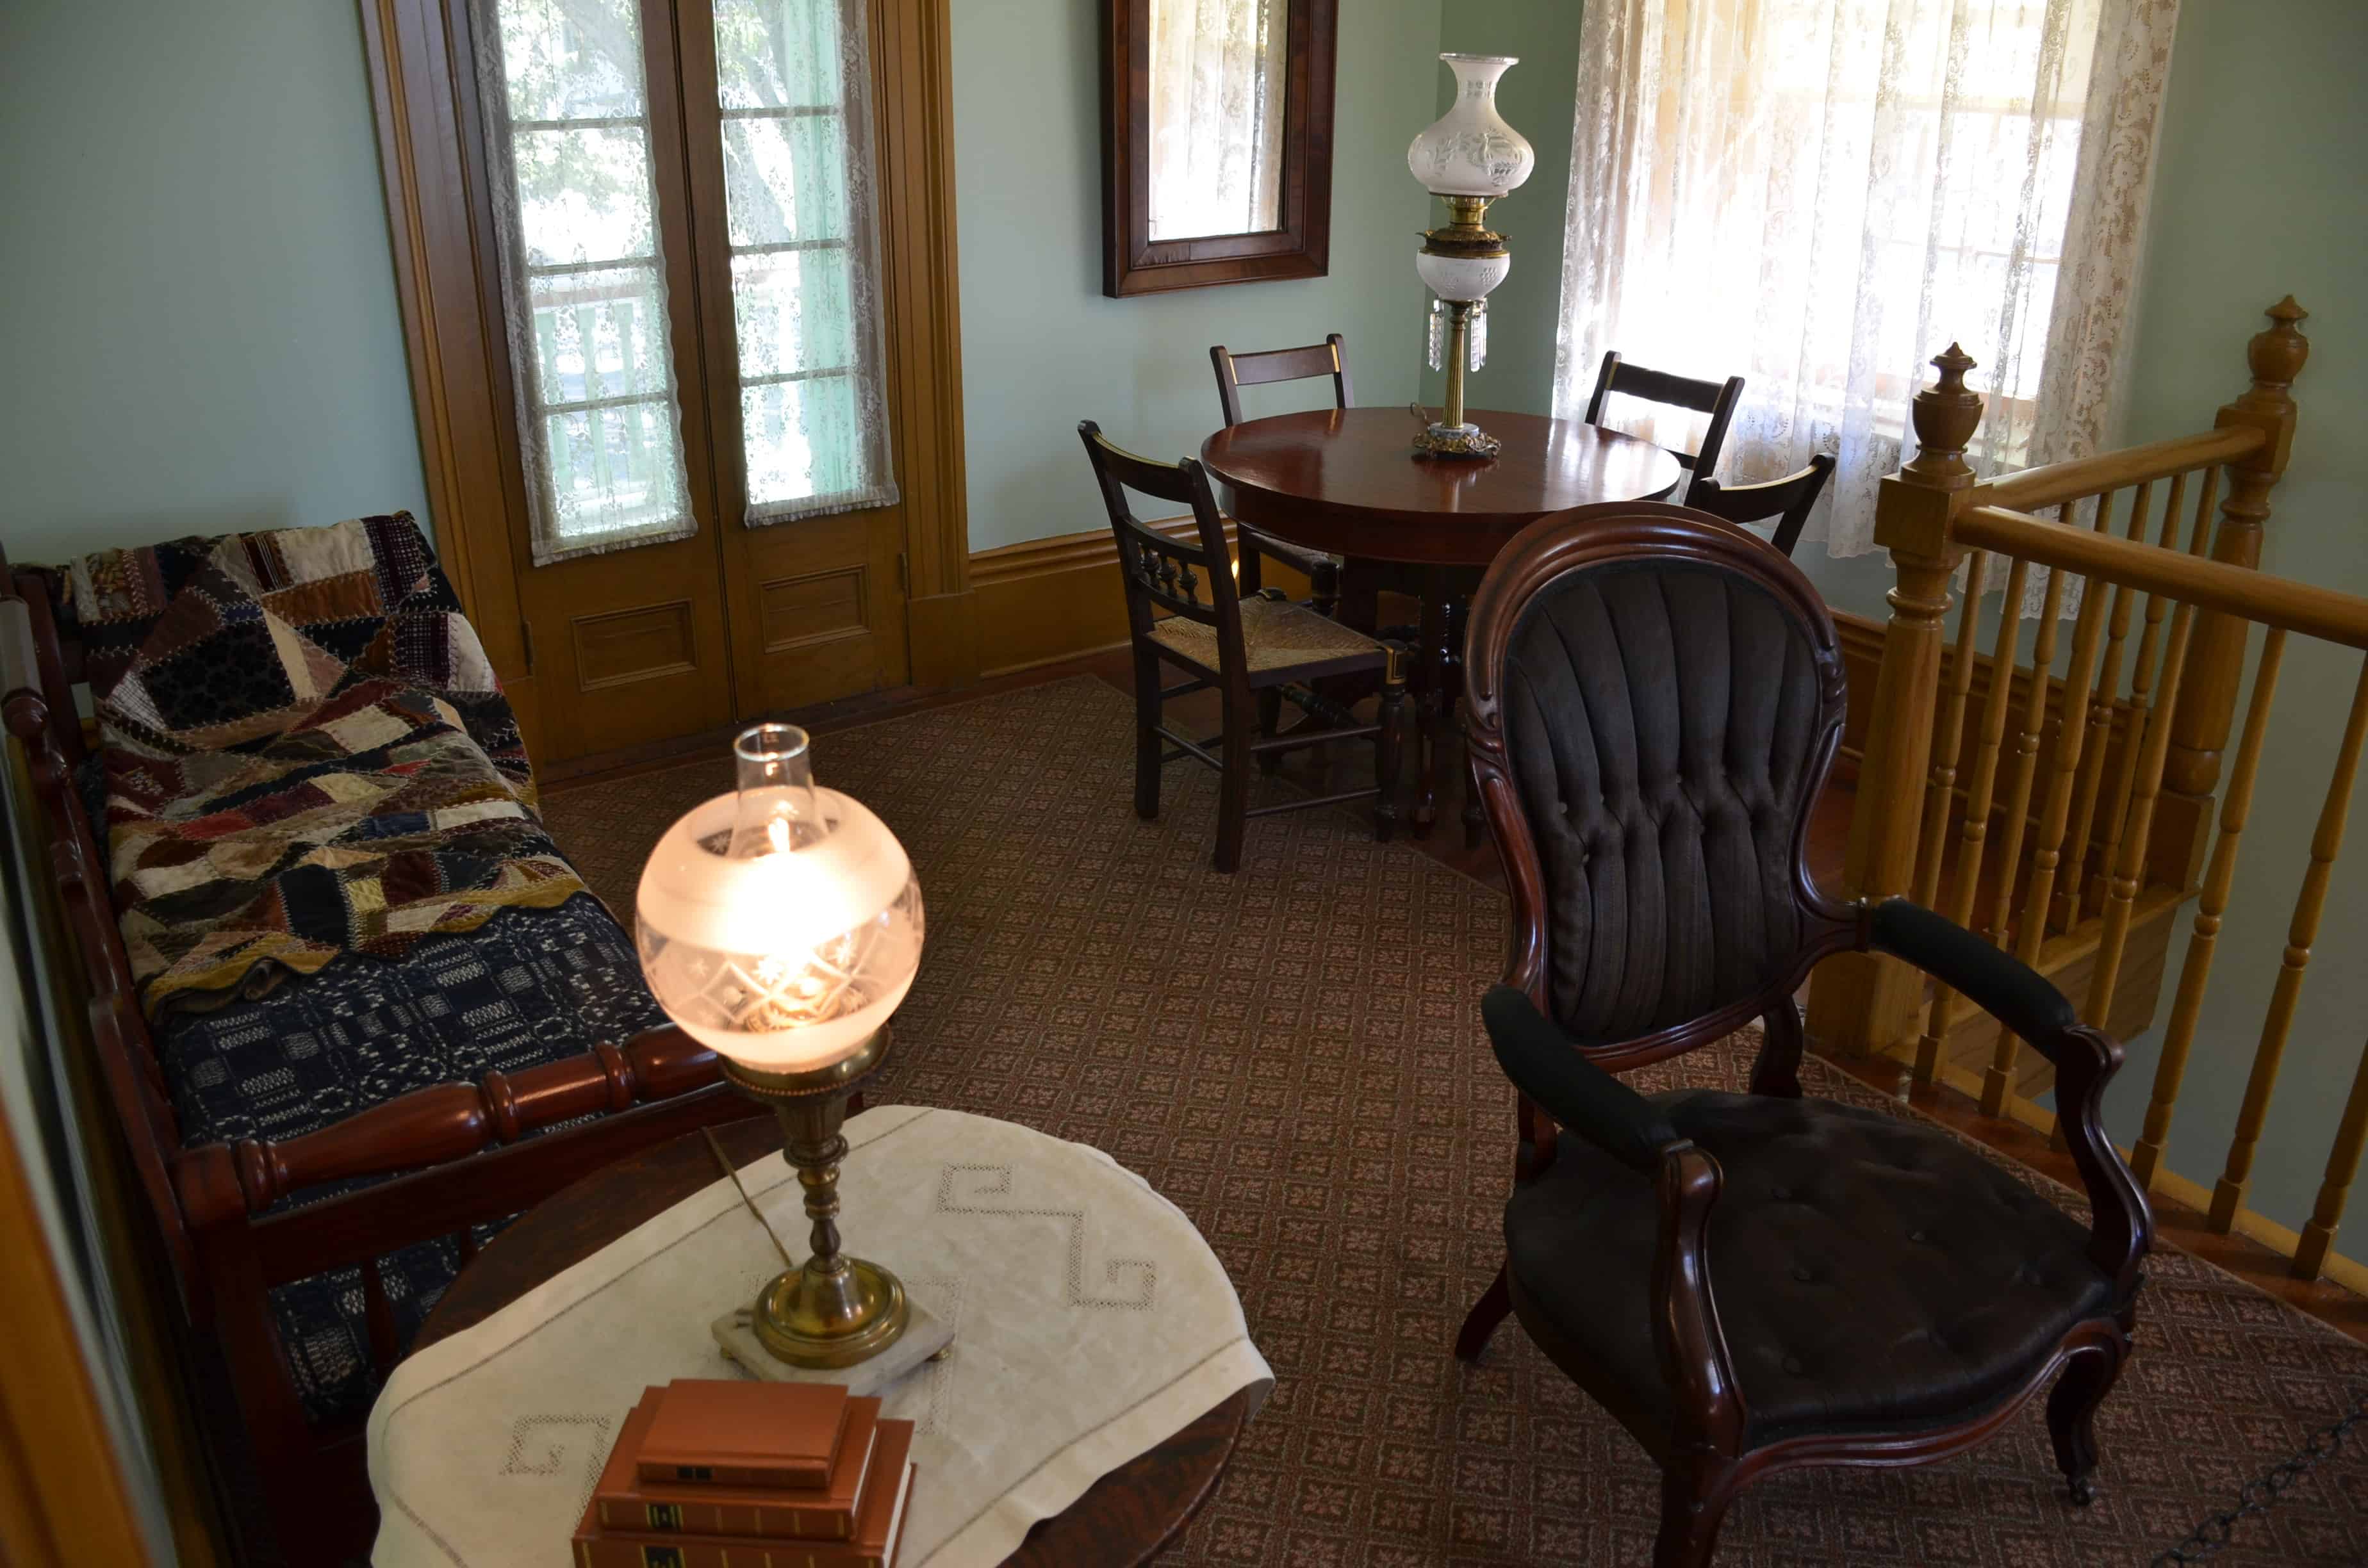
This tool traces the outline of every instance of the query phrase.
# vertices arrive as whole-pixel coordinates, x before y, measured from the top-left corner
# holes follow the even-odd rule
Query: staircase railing
[[[2368,597],[2258,572],[2270,492],[2284,471],[2296,415],[2290,390],[2308,354],[2291,298],[2248,348],[2253,383],[2206,432],[1979,482],[1964,460],[1983,409],[1964,381],[1974,363],[1954,347],[1935,359],[1941,377],[1913,401],[1916,456],[1883,484],[1876,531],[1897,573],[1849,841],[1844,881],[1853,895],[1912,897],[1988,936],[2064,983],[2086,1021],[2123,1029],[2151,1022],[2173,919],[2188,901],[2195,905],[2143,1127],[2130,1152],[2140,1182],[2207,1209],[2214,1229],[2243,1231],[2293,1254],[2298,1276],[2334,1271],[2368,1284],[2368,1270],[2333,1256],[2333,1242],[2368,1139],[2368,1053],[2355,1074],[2310,1221],[2296,1233],[2246,1208],[2249,1179],[2339,856],[2368,720],[2368,661],[2363,663],[2288,924],[2287,945],[2254,1047],[2248,1086],[2218,1183],[2209,1190],[2171,1172],[2164,1160],[2213,971],[2290,636],[2368,653]],[[2032,1097],[2043,1085],[2011,1034],[1896,961],[1848,955],[1822,966],[1812,986],[1809,1030],[1827,1049],[1895,1055],[1916,1084],[1946,1083],[1977,1096],[1984,1114],[2047,1124]],[[1959,592],[1953,641],[1945,625],[1955,585],[1997,585],[2003,597]],[[2257,626],[2260,644],[2238,723],[2240,688]],[[2037,615],[2021,613],[2036,584]]]

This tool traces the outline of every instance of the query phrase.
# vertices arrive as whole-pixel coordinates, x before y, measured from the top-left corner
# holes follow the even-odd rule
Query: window
[[[1736,478],[1766,478],[1799,467],[1819,450],[1839,456],[1827,535],[1833,554],[1871,549],[1876,481],[1899,464],[1908,398],[1930,378],[1924,362],[1953,339],[1977,358],[1988,405],[1972,460],[1984,473],[2081,455],[2102,445],[2115,389],[2111,368],[2135,267],[2175,5],[2169,0],[1605,0],[1584,13],[1555,401],[1565,418],[1583,409],[1601,353],[1697,377],[1745,376],[1746,396],[1725,449]],[[1614,397],[1607,422],[1681,447],[1699,431],[1643,412]]]
[[[694,187],[678,175],[662,179],[668,149],[699,140],[650,119],[647,41],[635,0],[477,0],[478,64],[511,364],[536,564],[686,538],[697,531],[686,471],[681,344],[674,341],[667,278],[689,276],[698,258],[666,256],[666,235],[702,233],[669,202],[688,206]],[[722,155],[731,301],[700,308],[729,311],[740,402],[738,453],[748,526],[894,502],[882,392],[865,50],[860,11],[839,0],[714,0],[712,49],[682,49],[684,61],[713,60],[713,85],[685,103],[684,117],[715,116]],[[659,40],[662,60],[676,58],[675,40]]]

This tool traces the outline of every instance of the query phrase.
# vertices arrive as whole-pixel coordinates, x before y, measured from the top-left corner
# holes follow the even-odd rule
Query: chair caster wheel
[[[2093,1504],[2100,1494],[2093,1478],[2083,1476],[2069,1481],[2069,1492],[2072,1502],[2078,1506],[2086,1507]]]

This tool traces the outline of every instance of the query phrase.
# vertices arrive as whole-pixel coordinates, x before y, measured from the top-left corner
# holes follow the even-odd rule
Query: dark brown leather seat
[[[1709,1267],[1754,1446],[1810,1431],[1895,1430],[1921,1419],[1948,1420],[2006,1396],[2052,1357],[2066,1330],[2106,1306],[2112,1283],[2087,1256],[2090,1233],[2001,1169],[1941,1131],[1827,1101],[1688,1091],[1649,1097],[1677,1131],[1716,1159],[1725,1181],[1709,1226]],[[1633,1397],[1668,1426],[1674,1415],[1653,1341],[1649,1283],[1662,1223],[1655,1181],[1567,1131],[1549,1170],[1515,1192],[1504,1217],[1508,1263],[1521,1288],[1562,1331],[1627,1383]]]

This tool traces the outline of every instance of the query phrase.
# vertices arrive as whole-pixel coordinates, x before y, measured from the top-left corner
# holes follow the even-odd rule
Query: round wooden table
[[[1342,618],[1372,631],[1372,596],[1378,586],[1418,593],[1423,608],[1417,664],[1424,744],[1420,783],[1410,818],[1418,835],[1433,825],[1447,732],[1461,697],[1463,622],[1471,592],[1502,547],[1528,524],[1550,513],[1595,503],[1665,499],[1680,485],[1686,472],[1671,453],[1645,440],[1585,424],[1515,413],[1474,411],[1466,416],[1502,441],[1502,451],[1489,460],[1417,456],[1410,446],[1418,426],[1404,407],[1367,407],[1305,412],[1252,420],[1217,431],[1202,444],[1201,462],[1221,486],[1228,512],[1240,522],[1289,542],[1346,557]],[[1467,792],[1464,824],[1474,844],[1481,826],[1476,799]]]
[[[651,1218],[722,1178],[704,1137],[693,1133],[616,1163],[572,1185],[515,1221],[462,1269],[421,1328],[415,1350],[470,1327]],[[1215,1488],[1247,1422],[1250,1398],[1247,1390],[1235,1393],[1156,1447],[1105,1475],[1063,1514],[1040,1521],[1006,1563],[1031,1568],[1132,1566],[1146,1562],[1170,1542]],[[717,1129],[717,1136],[736,1166],[780,1149],[780,1131],[769,1116]]]

